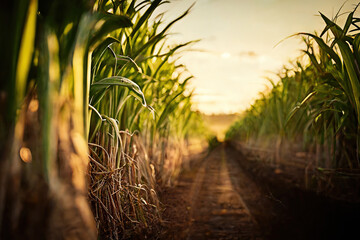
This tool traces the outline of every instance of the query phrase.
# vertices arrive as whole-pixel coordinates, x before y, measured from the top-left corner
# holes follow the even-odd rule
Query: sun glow
[[[227,52],[223,52],[221,55],[221,56],[223,59],[227,59],[231,57],[231,54]]]

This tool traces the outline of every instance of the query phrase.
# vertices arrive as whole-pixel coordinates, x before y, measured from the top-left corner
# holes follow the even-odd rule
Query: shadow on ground
[[[164,207],[162,231],[156,238],[165,239],[360,239],[360,235],[357,229],[360,219],[360,207],[358,203],[352,203],[330,199],[302,189],[279,177],[272,168],[260,163],[246,160],[242,153],[223,143],[211,152],[208,156],[195,159],[187,170],[183,172],[176,187],[167,189],[160,194]]]

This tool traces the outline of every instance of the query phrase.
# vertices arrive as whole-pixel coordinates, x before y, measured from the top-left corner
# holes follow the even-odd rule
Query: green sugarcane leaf
[[[314,96],[314,95],[318,92],[314,91],[310,93],[302,100],[302,102],[301,103],[296,105],[289,113],[287,118],[286,119],[285,127],[286,126],[287,126],[290,121],[299,110]]]
[[[100,24],[100,26],[96,26],[97,28],[93,31],[90,42],[90,45],[92,49],[96,49],[98,45],[102,43],[101,39],[111,32],[117,29],[122,28],[131,27],[132,23],[130,19],[126,16],[120,15],[116,15],[105,13],[98,13],[98,24]]]
[[[92,81],[95,79],[92,79],[96,76],[98,69],[99,69],[102,58],[109,46],[113,44],[114,43],[120,43],[120,41],[119,40],[112,37],[108,37],[101,43],[97,46],[92,55],[93,59],[95,63],[93,67],[93,75],[92,73],[93,78],[91,79]]]
[[[302,35],[306,35],[312,37],[317,43],[320,47],[322,49],[334,60],[338,69],[341,69],[341,62],[340,58],[333,49],[328,46],[324,41],[323,39],[313,34],[307,33],[299,33]]]
[[[114,77],[105,78],[92,84],[91,83],[90,92],[90,97],[94,96],[94,94],[100,92],[98,91],[103,91],[110,87],[115,86],[120,86],[127,87],[127,88],[132,91],[130,93],[139,100],[140,100],[143,106],[147,106],[146,102],[145,97],[139,86],[134,82],[124,77],[118,76],[112,76]]]
[[[156,124],[157,130],[163,124],[166,118],[169,114],[173,112],[173,111],[177,106],[180,102],[175,102],[174,104],[175,99],[180,96],[183,92],[180,92],[174,96],[168,103],[160,115],[160,116]]]
[[[358,123],[360,123],[360,85],[358,77],[359,72],[355,70],[357,69],[355,67],[356,65],[355,60],[352,52],[350,48],[345,42],[339,40],[338,45],[341,52],[346,69],[347,74],[348,74],[351,85],[353,97],[354,97],[355,103]]]
[[[111,36],[109,37],[108,37],[104,40],[94,49],[93,56],[95,58],[100,58],[104,53],[109,46],[114,43],[119,43],[121,42],[117,39]]]
[[[320,12],[320,14],[323,19],[327,25],[327,26],[331,31],[334,35],[336,39],[341,39],[343,35],[344,37],[344,32],[339,26],[324,15]]]
[[[160,33],[151,37],[150,40],[135,52],[134,56],[131,57],[135,58],[146,49],[151,46],[153,48],[152,51],[154,51],[156,44],[166,37],[166,34],[165,34],[171,26],[186,16],[190,11],[193,6],[193,4],[191,7],[186,10],[183,14],[174,20],[169,23]]]
[[[107,120],[110,124],[114,130],[116,137],[117,141],[121,141],[121,139],[119,127],[117,122],[116,119],[109,117],[105,115],[102,115],[101,117]]]
[[[131,37],[133,37],[144,23],[148,20],[153,12],[158,6],[160,4],[162,0],[156,0],[152,2],[150,6],[146,11],[141,17],[134,27],[132,33],[131,32]]]
[[[36,21],[37,17],[36,16],[38,9],[38,4],[37,0],[29,0],[29,5],[27,10],[27,14],[24,27],[21,38],[21,42],[17,60],[16,75],[16,107],[19,107],[24,97],[27,83],[27,79],[31,64],[32,54],[33,56],[35,37],[36,25]]]
[[[347,18],[343,31],[343,36],[345,36],[349,29],[351,25],[354,13],[354,11],[350,13]]]

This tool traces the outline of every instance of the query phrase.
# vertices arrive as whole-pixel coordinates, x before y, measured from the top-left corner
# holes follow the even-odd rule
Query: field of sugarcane
[[[198,41],[170,44],[171,27],[189,14],[191,7],[176,18],[170,19],[159,10],[166,0],[6,0],[0,9],[0,81],[0,239],[165,239],[175,229],[173,237],[206,235],[213,230],[221,234],[238,234],[233,231],[241,225],[254,227],[249,233],[272,227],[256,223],[261,217],[283,227],[282,221],[274,221],[274,214],[290,209],[296,209],[303,214],[302,209],[294,205],[288,207],[269,192],[269,186],[286,196],[282,199],[293,199],[301,193],[306,197],[309,189],[343,200],[360,200],[360,20],[357,16],[357,7],[349,13],[338,12],[333,20],[320,13],[325,26],[321,33],[298,33],[291,37],[302,38],[305,47],[297,60],[283,68],[275,78],[269,80],[271,87],[263,93],[226,133],[226,144],[221,144],[215,136],[209,134],[200,112],[194,110],[193,91],[190,86],[193,77],[181,63],[181,54]],[[209,152],[207,156],[190,161],[191,144],[194,139],[198,142],[208,141]],[[305,209],[315,198],[322,207],[321,197],[311,195],[301,206]],[[164,198],[175,203],[164,221],[166,206],[162,202]],[[304,216],[305,222],[316,216],[326,216],[320,211]],[[287,191],[300,182],[304,182],[305,190]],[[177,181],[183,183],[176,189],[168,190]],[[270,202],[259,208],[259,202],[268,198]],[[223,223],[213,222],[209,225],[209,219],[223,219]],[[329,201],[326,207],[343,203]],[[344,19],[344,24],[337,24],[339,19]],[[232,226],[234,221],[239,221],[239,226]],[[300,227],[294,220],[295,230]],[[222,227],[230,227],[225,233]],[[241,148],[239,153],[233,146]],[[237,205],[231,201],[238,199]]]
[[[173,184],[185,160],[189,139],[202,131],[201,116],[192,110],[192,92],[187,86],[192,77],[178,61],[178,52],[194,42],[189,42],[172,45],[166,44],[171,26],[187,15],[188,11],[166,24],[162,14],[155,16],[154,11],[167,1],[157,0],[130,1],[86,0],[59,0],[51,1],[29,0],[5,1],[0,11],[1,42],[2,50],[0,77],[0,183],[0,239],[125,239],[140,233],[143,237],[155,230],[161,218],[160,205],[157,192],[164,186]]]
[[[359,65],[360,59],[360,31],[359,24],[360,20],[357,16],[357,6],[352,12],[346,13],[338,12],[332,20],[320,13],[321,17],[324,21],[324,30],[320,33],[299,33],[291,37],[302,37],[306,47],[302,51],[302,55],[289,66],[283,68],[278,74],[276,79],[269,79],[272,86],[269,90],[262,92],[261,95],[232,127],[227,131],[227,139],[240,141],[246,149],[258,153],[258,158],[266,159],[271,164],[279,167],[294,164],[313,172],[319,181],[323,181],[328,189],[333,188],[336,183],[359,179],[360,157],[360,73]],[[337,20],[345,18],[345,24],[341,26],[337,25]],[[357,192],[353,184],[350,191]],[[342,189],[350,190],[343,184]]]

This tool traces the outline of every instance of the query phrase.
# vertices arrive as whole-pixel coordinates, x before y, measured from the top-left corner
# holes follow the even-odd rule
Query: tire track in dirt
[[[223,144],[209,154],[204,160],[197,173],[191,188],[189,196],[190,200],[190,225],[187,230],[187,239],[262,239],[259,234],[259,227],[249,208],[245,202],[253,200],[261,195],[256,186],[245,175],[234,159],[227,154]]]
[[[247,160],[243,154],[225,143],[216,148],[206,157],[194,159],[190,168],[182,173],[177,186],[168,190],[165,196],[166,210],[164,215],[166,221],[160,239],[248,239],[272,239],[276,240],[289,239],[327,239],[360,239],[358,228],[360,207],[358,202],[345,202],[332,199],[302,189],[280,176],[274,169],[262,163]]]

